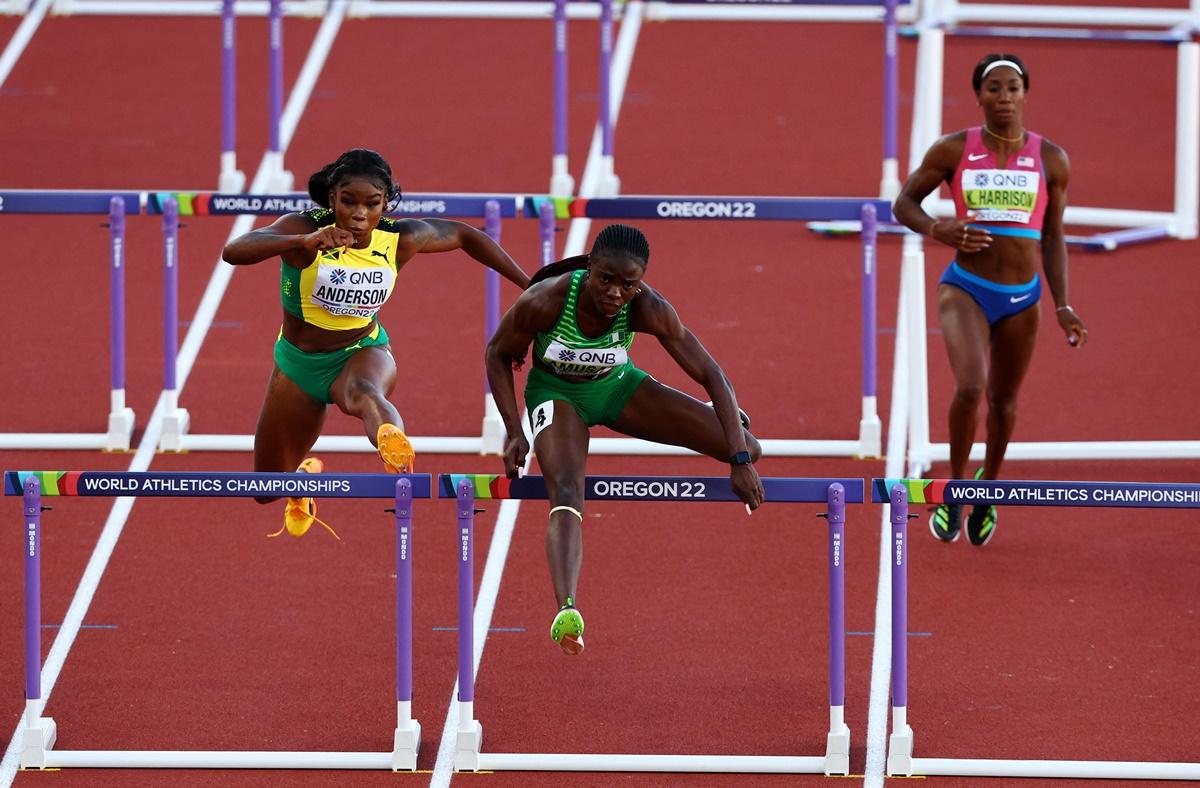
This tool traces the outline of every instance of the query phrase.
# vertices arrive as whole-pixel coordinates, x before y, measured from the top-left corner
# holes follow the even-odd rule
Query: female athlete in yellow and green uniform
[[[582,562],[582,511],[590,426],[601,424],[636,438],[689,448],[729,464],[732,489],[752,509],[763,503],[763,486],[752,463],[760,457],[760,445],[743,422],[733,389],[717,362],[684,324],[668,301],[642,280],[649,260],[649,245],[641,231],[619,223],[602,229],[588,254],[544,267],[501,320],[486,350],[486,369],[496,403],[508,431],[504,460],[506,475],[516,476],[529,451],[514,391],[513,364],[521,365],[531,344],[535,350],[524,392],[538,463],[544,475],[551,505],[546,550],[558,611],[551,625],[551,637],[569,655],[583,651],[583,619],[576,606],[577,585]],[[660,383],[632,364],[628,352],[636,332],[654,335],[681,368],[707,391],[711,405]]]
[[[412,470],[413,452],[398,411],[388,399],[396,384],[396,365],[377,313],[392,294],[399,270],[418,253],[461,250],[524,289],[530,280],[509,255],[481,231],[460,222],[436,219],[388,219],[384,215],[401,197],[388,163],[375,150],[352,149],[310,177],[308,191],[320,208],[288,215],[230,241],[222,255],[227,263],[248,266],[279,255],[282,260],[280,285],[284,321],[275,345],[275,362],[255,433],[255,471],[268,472],[302,470],[315,473],[323,468],[318,458],[304,458],[318,438],[329,403],[360,420],[389,471]],[[288,498],[283,527],[294,536],[303,535],[316,520],[314,500],[307,498]],[[276,499],[264,496],[262,504]]]

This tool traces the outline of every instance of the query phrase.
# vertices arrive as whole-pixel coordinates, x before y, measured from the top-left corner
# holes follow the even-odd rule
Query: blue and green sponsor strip
[[[589,476],[585,479],[585,500],[668,501],[740,501],[727,477]],[[531,475],[511,480],[496,475],[441,474],[438,481],[438,498],[457,498],[458,483],[463,479],[471,481],[476,499],[501,498],[532,500],[546,500],[548,495],[543,476]],[[809,503],[827,503],[830,486],[836,483],[844,486],[846,503],[863,503],[865,499],[865,480],[858,478],[786,478],[764,477],[762,481],[767,502]]]
[[[1200,484],[1134,482],[969,480],[874,478],[872,482],[872,502],[887,503],[891,489],[898,484],[904,488],[910,503],[931,503],[1043,506],[1072,506],[1087,507],[1200,509]]]
[[[245,497],[268,496],[395,499],[396,483],[401,477],[411,480],[413,498],[432,498],[432,478],[430,474],[415,474],[353,473],[349,474],[187,472],[22,471],[4,471],[4,495],[23,495],[23,481],[32,477],[37,479],[43,496],[111,497],[116,496],[149,497]]]

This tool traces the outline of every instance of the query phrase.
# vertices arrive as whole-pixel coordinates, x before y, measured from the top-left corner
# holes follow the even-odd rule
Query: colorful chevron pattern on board
[[[473,485],[475,499],[506,499],[510,497],[510,486],[511,480],[502,475],[494,474],[450,474],[441,476],[443,497],[456,498],[459,483],[465,479]]]
[[[39,481],[41,496],[77,496],[78,481],[83,472],[79,471],[6,471],[4,475],[5,495],[18,495],[23,494],[24,483],[29,478],[34,478]]]
[[[874,478],[875,492],[874,501],[879,502],[886,502],[890,500],[890,492],[895,485],[900,485],[904,488],[909,504],[942,503],[945,487],[953,480],[889,478]]]

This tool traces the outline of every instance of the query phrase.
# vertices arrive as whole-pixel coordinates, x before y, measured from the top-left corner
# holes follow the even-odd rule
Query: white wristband
[[[1056,308],[1056,313],[1066,311],[1074,311],[1071,305],[1068,304],[1061,307]]]

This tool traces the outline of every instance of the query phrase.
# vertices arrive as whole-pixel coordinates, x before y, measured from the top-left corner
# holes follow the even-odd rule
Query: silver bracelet
[[[1071,305],[1068,304],[1061,307],[1056,308],[1056,313],[1066,311],[1074,311]]]

